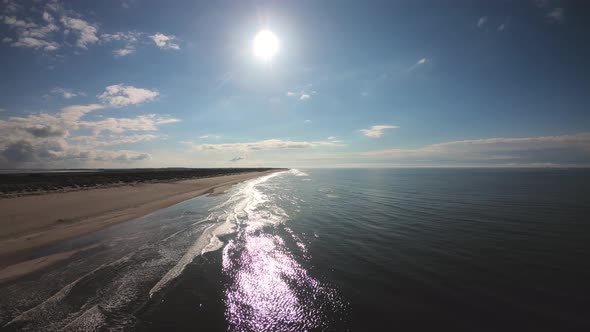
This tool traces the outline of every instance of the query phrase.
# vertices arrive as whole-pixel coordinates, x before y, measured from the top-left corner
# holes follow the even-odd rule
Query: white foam
[[[301,177],[308,176],[310,175],[306,173],[296,169],[292,169],[289,171],[292,175],[299,176],[303,176]]]
[[[127,262],[132,256],[128,255],[117,260],[100,266],[94,270],[78,278],[55,293],[55,294],[36,306],[22,313],[6,324],[4,327],[7,327],[19,322],[32,321],[36,321],[40,319],[47,320],[49,321],[53,314],[60,310],[59,307],[64,299],[79,282],[90,279],[102,269]]]
[[[171,268],[149,292],[150,297],[161,290],[168,284],[179,276],[192,261],[198,256],[203,254],[221,249],[224,243],[220,239],[220,237],[234,233],[242,220],[255,221],[257,215],[256,208],[261,204],[267,201],[265,195],[256,188],[272,178],[286,172],[278,172],[266,176],[247,181],[236,187],[230,194],[228,200],[217,206],[211,209],[211,213],[205,220],[205,222],[216,222],[203,231],[203,233],[199,236],[173,268]]]

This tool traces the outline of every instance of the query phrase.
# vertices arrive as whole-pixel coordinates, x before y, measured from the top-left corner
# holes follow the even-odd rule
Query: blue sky
[[[235,167],[260,166],[309,167],[485,167],[590,166],[590,55],[588,9],[583,1],[402,1],[139,1],[26,1],[0,0],[0,168],[102,167]],[[254,56],[253,41],[259,31],[271,30],[279,40],[279,51],[269,60]]]

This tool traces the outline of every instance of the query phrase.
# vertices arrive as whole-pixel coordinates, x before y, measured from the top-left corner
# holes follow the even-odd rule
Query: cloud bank
[[[127,150],[107,150],[103,148],[154,140],[159,137],[156,133],[160,125],[181,121],[177,119],[153,114],[147,114],[129,118],[101,117],[97,119],[88,119],[87,114],[109,108],[120,108],[152,101],[159,95],[156,91],[119,84],[106,87],[104,92],[98,95],[99,103],[67,106],[55,114],[42,113],[25,116],[14,116],[0,122],[0,130],[3,134],[0,138],[0,167],[10,168],[29,167],[65,167],[69,165],[94,165],[98,162],[134,162],[151,159],[149,154]],[[142,134],[136,132],[150,132]]]

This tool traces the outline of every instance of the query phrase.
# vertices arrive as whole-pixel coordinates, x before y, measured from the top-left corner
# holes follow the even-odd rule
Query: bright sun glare
[[[279,50],[279,41],[275,34],[268,30],[263,30],[258,32],[254,39],[253,47],[254,55],[257,57],[267,61],[271,59]]]

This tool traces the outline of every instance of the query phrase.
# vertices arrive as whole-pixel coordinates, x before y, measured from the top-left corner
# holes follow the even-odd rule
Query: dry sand
[[[22,262],[31,251],[46,245],[92,232],[114,224],[140,217],[162,208],[170,206],[205,193],[221,193],[237,183],[274,172],[274,171],[256,172],[163,183],[152,183],[70,192],[20,197],[0,200],[0,281],[5,273],[13,277],[60,259],[67,258],[72,253],[65,253],[48,260]]]

